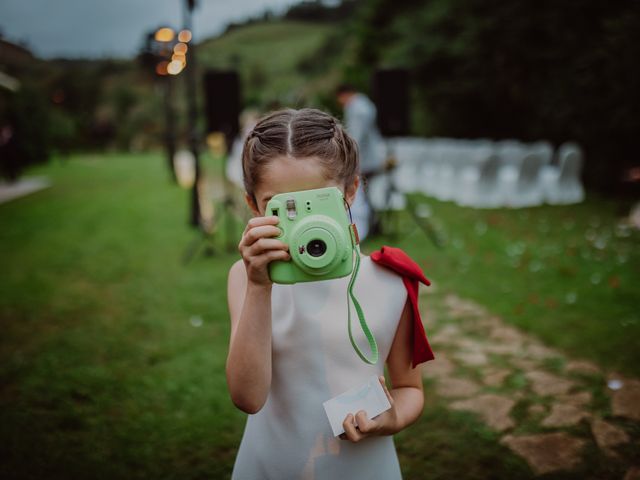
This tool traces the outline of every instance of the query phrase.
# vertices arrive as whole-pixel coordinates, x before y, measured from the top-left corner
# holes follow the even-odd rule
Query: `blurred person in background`
[[[244,144],[247,137],[254,127],[260,117],[260,112],[255,109],[246,109],[240,116],[241,131],[234,141],[229,152],[226,167],[226,173],[227,179],[244,191],[242,164],[242,153]]]
[[[342,84],[336,90],[336,99],[344,111],[344,123],[349,134],[357,143],[360,155],[360,170],[361,180],[354,204],[351,208],[353,219],[357,226],[359,235],[361,240],[365,239],[370,233],[376,233],[376,222],[373,208],[365,187],[367,178],[382,171],[384,160],[380,146],[382,139],[377,127],[377,110],[374,104],[367,96],[348,84]]]

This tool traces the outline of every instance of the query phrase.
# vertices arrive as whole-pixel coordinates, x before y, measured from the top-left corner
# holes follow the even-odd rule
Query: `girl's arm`
[[[239,409],[252,414],[258,412],[266,402],[271,382],[271,294],[272,284],[269,278],[267,269],[268,263],[274,260],[289,260],[286,244],[270,237],[278,235],[277,217],[257,217],[250,220],[239,245],[239,249],[243,259],[235,263],[230,270],[228,278],[228,303],[231,320],[231,330],[229,350],[226,365],[226,377],[232,401]]]
[[[392,388],[390,392],[386,387],[384,377],[379,378],[392,407],[374,419],[369,419],[365,411],[358,411],[355,416],[358,427],[355,426],[353,415],[348,415],[343,423],[345,431],[341,438],[356,442],[373,435],[391,435],[397,433],[416,421],[422,413],[424,402],[423,385],[420,365],[412,369],[412,354],[411,339],[413,323],[410,301],[407,299],[390,351],[387,361],[387,366]]]

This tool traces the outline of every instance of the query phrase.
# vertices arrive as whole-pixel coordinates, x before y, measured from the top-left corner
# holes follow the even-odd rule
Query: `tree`
[[[28,84],[23,84],[19,90],[7,95],[5,107],[0,118],[0,128],[1,134],[0,147],[1,151],[0,160],[0,175],[11,181],[15,181],[25,169],[31,165],[44,162],[49,158],[50,142],[50,127],[49,114],[46,97],[37,89]]]
[[[427,119],[415,129],[420,134],[460,137],[516,138],[526,140],[545,138],[558,143],[572,139],[582,144],[586,152],[586,180],[592,185],[606,189],[614,188],[622,167],[635,161],[636,135],[640,128],[640,61],[640,3],[631,1],[566,0],[562,1],[438,0],[399,2],[376,0],[361,10],[356,31],[359,45],[357,63],[364,71],[381,66],[398,66],[410,69],[415,81],[417,117]]]

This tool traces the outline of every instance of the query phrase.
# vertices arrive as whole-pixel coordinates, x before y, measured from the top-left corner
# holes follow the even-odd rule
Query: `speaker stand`
[[[183,256],[183,263],[187,264],[201,251],[207,256],[212,256],[219,252],[215,242],[216,233],[223,232],[223,247],[222,251],[231,252],[235,251],[236,239],[234,233],[236,222],[235,214],[237,209],[237,203],[233,195],[230,190],[231,187],[230,182],[226,177],[226,164],[228,157],[226,153],[221,163],[221,174],[223,194],[221,199],[213,202],[213,212],[211,224],[206,226],[200,217],[198,229],[201,235],[190,243]],[[198,195],[199,202],[202,202],[202,196]],[[200,212],[204,211],[201,207]]]
[[[385,192],[385,208],[380,212],[376,212],[376,217],[380,219],[386,216],[388,220],[383,223],[382,232],[396,238],[399,232],[399,217],[398,213],[393,211],[391,203],[393,196],[402,195],[406,202],[406,208],[414,222],[432,242],[438,248],[444,247],[444,241],[440,236],[434,226],[432,221],[418,214],[418,210],[419,206],[412,197],[402,192],[397,188],[393,174],[397,166],[398,161],[391,143],[388,139],[385,139],[386,154],[385,167],[379,172],[383,174],[387,182],[387,188]],[[392,229],[387,232],[385,226],[392,223],[391,219],[395,219],[395,230]]]
[[[213,236],[201,228],[199,230],[200,236],[192,240],[186,248],[182,258],[183,265],[188,265],[200,251],[203,251],[204,256],[209,257],[213,256],[215,253],[215,246]]]

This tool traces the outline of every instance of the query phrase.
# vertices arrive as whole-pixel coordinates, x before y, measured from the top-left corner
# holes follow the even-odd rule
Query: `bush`
[[[7,95],[6,103],[0,124],[3,132],[0,144],[0,175],[13,182],[30,165],[44,162],[49,159],[50,143],[50,117],[46,98],[41,91],[27,84],[23,84],[17,92]]]

